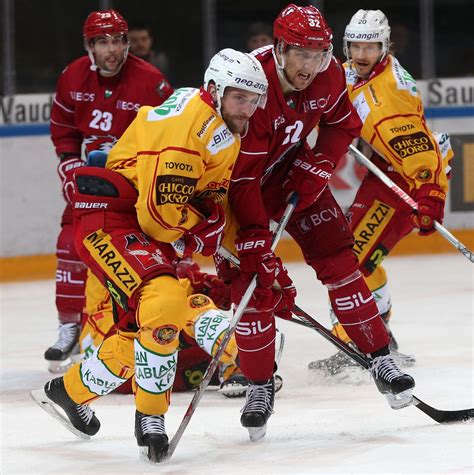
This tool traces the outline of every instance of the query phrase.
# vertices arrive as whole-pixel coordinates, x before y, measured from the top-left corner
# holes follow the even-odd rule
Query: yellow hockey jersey
[[[206,91],[192,88],[177,89],[160,107],[141,107],[135,119],[110,152],[106,167],[121,174],[131,182],[139,192],[136,206],[138,221],[143,231],[156,240],[169,243],[178,240],[183,234],[201,221],[203,217],[193,205],[194,200],[209,197],[225,206],[232,168],[240,150],[240,136],[231,132],[213,106],[209,95]]]
[[[425,183],[436,183],[446,192],[448,187],[447,173],[450,169],[449,162],[453,156],[448,135],[430,132],[425,120],[422,101],[414,80],[401,66],[395,57],[388,55],[375,69],[367,80],[362,80],[350,63],[345,63],[346,79],[349,96],[363,123],[361,138],[406,180],[412,192]]]

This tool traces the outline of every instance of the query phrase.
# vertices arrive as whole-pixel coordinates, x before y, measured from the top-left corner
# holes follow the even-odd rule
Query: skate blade
[[[249,437],[251,442],[255,442],[260,440],[265,436],[266,432],[266,423],[264,426],[260,427],[248,427],[247,429],[249,433]]]
[[[232,398],[236,398],[243,397],[246,395],[247,387],[249,386],[238,384],[234,384],[230,385],[226,385],[225,387],[218,389],[218,393],[222,394],[227,397]]]
[[[64,360],[48,360],[48,371],[53,374],[65,374],[68,369],[78,362],[82,361],[83,358],[81,354],[76,354],[68,357]]]
[[[76,429],[65,415],[56,408],[60,406],[58,406],[52,401],[48,397],[43,389],[39,389],[30,392],[31,398],[47,413],[57,420],[72,433],[81,439],[85,440],[89,440],[90,436]]]
[[[412,389],[407,390],[397,394],[393,394],[389,393],[385,394],[387,400],[392,409],[397,410],[407,407],[413,404],[413,400]]]

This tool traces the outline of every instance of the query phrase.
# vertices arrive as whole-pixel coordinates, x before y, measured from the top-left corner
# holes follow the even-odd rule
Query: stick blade
[[[455,410],[451,411],[447,410],[440,410],[432,407],[422,401],[418,398],[414,396],[414,405],[423,412],[440,424],[445,423],[464,422],[469,421],[474,419],[474,409],[472,408],[460,410]]]

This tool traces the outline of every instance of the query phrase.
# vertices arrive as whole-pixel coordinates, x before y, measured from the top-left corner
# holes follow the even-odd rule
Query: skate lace
[[[68,324],[61,324],[59,328],[59,335],[58,339],[51,348],[62,350],[68,349],[75,341],[77,337],[77,324],[73,323]]]
[[[150,433],[160,433],[165,434],[165,425],[163,416],[142,416],[140,422],[142,430],[143,435]]]
[[[390,382],[397,377],[403,374],[392,359],[394,358],[390,355],[384,355],[375,358],[372,360],[370,370],[371,373],[374,378],[382,378],[387,381]]]
[[[95,414],[91,407],[87,404],[78,404],[77,406],[76,404],[78,414],[85,423],[87,425],[89,424]]]
[[[269,410],[272,410],[272,404],[271,406],[272,396],[272,386],[270,381],[268,383],[261,385],[250,384],[247,393],[246,403],[241,412],[260,412],[264,413]]]

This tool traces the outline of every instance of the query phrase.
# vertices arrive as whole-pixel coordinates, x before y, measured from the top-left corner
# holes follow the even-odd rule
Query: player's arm
[[[420,235],[428,235],[434,233],[434,220],[442,223],[444,216],[444,209],[448,184],[448,179],[440,150],[434,137],[427,127],[423,116],[412,116],[410,135],[407,139],[413,142],[409,147],[399,147],[400,152],[404,154],[407,150],[416,151],[417,147],[421,151],[401,157],[402,161],[403,174],[411,179],[414,184],[412,194],[418,203],[418,211],[416,223],[420,230]]]
[[[69,72],[67,68],[59,77],[55,94],[52,105],[50,122],[51,138],[53,142],[58,156],[62,156],[66,155],[80,157],[81,153],[82,135],[75,123],[75,104],[70,95],[71,89],[69,82]]]
[[[69,76],[67,68],[59,77],[57,85],[56,93],[53,99],[50,122],[51,138],[54,144],[56,152],[59,158],[57,170],[62,186],[62,193],[65,200],[70,203],[72,199],[73,188],[73,174],[76,169],[83,166],[84,162],[81,158],[81,153],[82,135],[76,126],[75,121],[75,116],[76,112],[74,102],[70,96]]]

